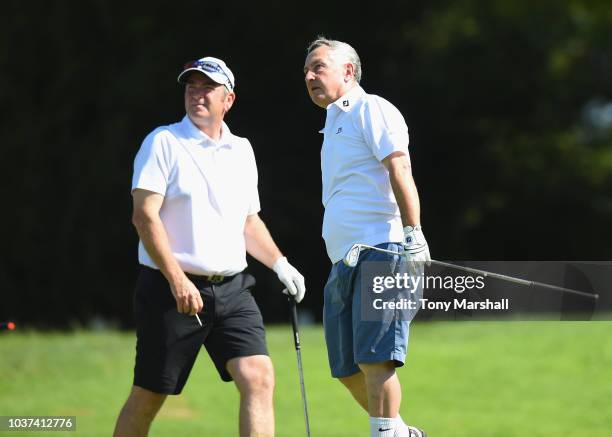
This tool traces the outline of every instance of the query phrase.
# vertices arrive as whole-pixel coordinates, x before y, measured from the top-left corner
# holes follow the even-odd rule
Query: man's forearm
[[[133,223],[141,240],[148,254],[169,282],[173,283],[183,278],[184,274],[176,259],[172,253],[166,231],[161,220],[149,217],[141,217]]]
[[[403,226],[414,226],[420,224],[420,205],[418,193],[414,180],[410,171],[410,167],[402,166],[395,166],[389,169],[390,182],[401,214]]]
[[[258,217],[248,217],[244,232],[247,252],[258,261],[270,268],[272,268],[275,262],[282,257],[282,253],[277,246],[274,241],[264,222]]]
[[[264,223],[256,213],[247,217],[244,230],[247,252],[256,259],[274,271],[285,288],[284,293],[294,296],[296,302],[299,303],[303,298],[306,290],[304,278],[295,267],[292,266],[282,254]]]

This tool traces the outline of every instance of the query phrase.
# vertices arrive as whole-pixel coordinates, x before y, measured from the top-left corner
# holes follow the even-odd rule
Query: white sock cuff
[[[372,425],[381,426],[386,426],[384,427],[390,426],[394,426],[396,422],[397,418],[377,417],[370,417],[370,422]]]
[[[370,437],[394,437],[395,433],[396,425],[396,419],[392,418],[380,417],[370,417]]]

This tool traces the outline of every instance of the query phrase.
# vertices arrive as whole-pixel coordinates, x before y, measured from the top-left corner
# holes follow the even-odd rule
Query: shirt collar
[[[337,100],[328,106],[328,110],[332,105],[336,106],[344,112],[348,112],[355,104],[360,98],[366,94],[364,90],[358,85],[356,85],[347,92],[341,97]]]
[[[231,147],[231,132],[225,122],[222,122],[221,131],[221,135],[218,141],[214,140],[196,126],[186,114],[181,122],[181,126],[189,139],[195,144],[200,144],[204,146],[210,145],[217,148],[224,147]]]

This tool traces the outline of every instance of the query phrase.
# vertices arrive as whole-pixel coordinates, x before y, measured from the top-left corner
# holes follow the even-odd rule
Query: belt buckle
[[[223,281],[224,277],[223,275],[212,275],[207,277],[208,281],[212,283],[217,283]]]

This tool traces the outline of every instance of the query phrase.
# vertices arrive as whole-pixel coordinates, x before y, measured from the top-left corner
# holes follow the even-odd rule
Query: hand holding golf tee
[[[420,263],[426,263],[429,267],[431,264],[431,259],[428,245],[423,233],[420,225],[408,226],[404,227],[404,254],[407,259],[411,276],[421,276],[423,273],[423,265]]]
[[[200,292],[193,283],[183,274],[180,279],[170,282],[171,290],[177,304],[177,311],[180,313],[195,316],[197,322],[199,326],[203,326],[198,314],[203,308],[203,302]]]
[[[299,303],[303,298],[306,291],[304,277],[290,264],[288,262],[286,257],[280,257],[275,263],[272,268],[277,275],[279,279],[286,287],[282,292],[288,295],[294,296],[296,302]]]

